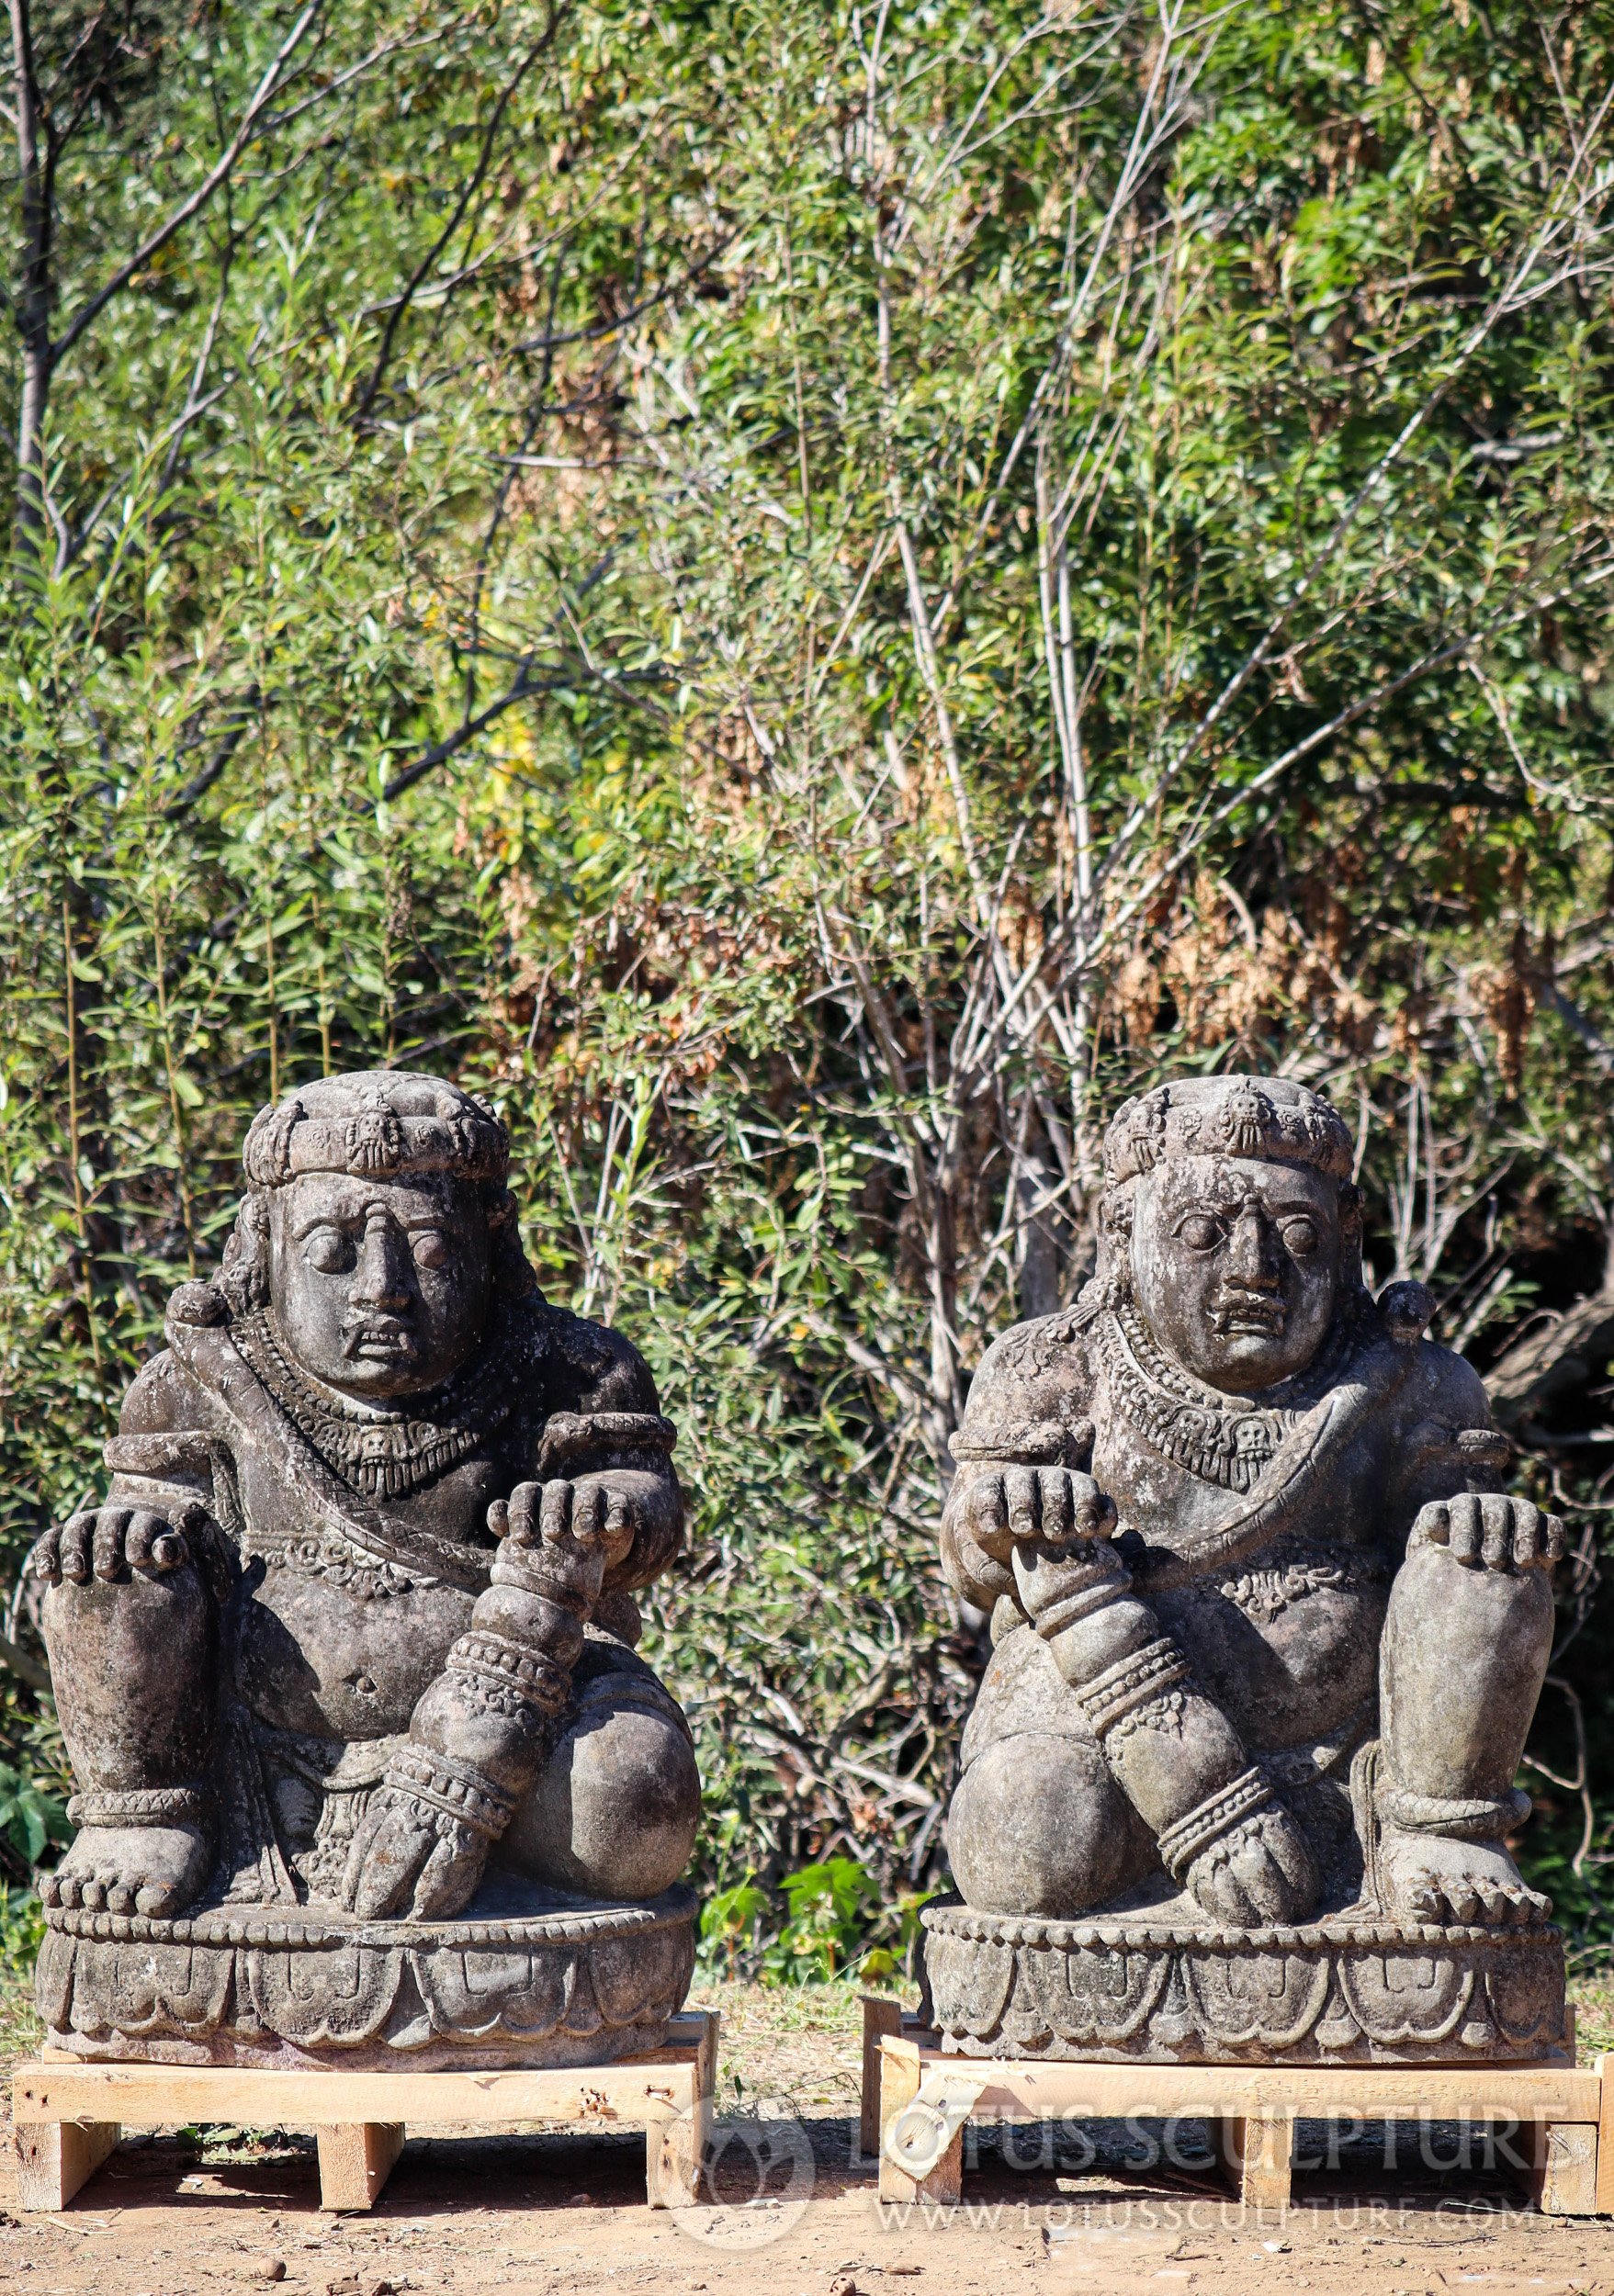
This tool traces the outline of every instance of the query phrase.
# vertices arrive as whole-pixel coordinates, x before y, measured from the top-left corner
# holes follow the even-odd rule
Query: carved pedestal
[[[1346,1914],[1295,1927],[1240,1930],[1177,1926],[1142,1912],[1090,1921],[996,1916],[956,1904],[926,1909],[927,1963],[934,2024],[945,2051],[976,2057],[1168,2063],[1473,2065],[1538,2060],[1562,2046],[1566,2028],[1564,1955],[1561,1932],[1545,1923],[1502,1930],[1412,1925]]]
[[[85,2058],[258,2067],[339,2066],[344,2070],[582,2066],[604,2065],[660,2047],[685,1998],[694,1958],[694,1893],[681,1885],[645,1905],[594,1905],[530,1891],[531,1910],[469,1910],[455,1919],[366,1921],[322,1907],[217,1907],[172,1919],[51,1907],[37,1973],[38,2001],[52,2047]]]

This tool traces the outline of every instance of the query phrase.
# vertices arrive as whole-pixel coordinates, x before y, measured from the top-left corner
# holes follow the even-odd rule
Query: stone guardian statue
[[[504,1125],[469,1095],[430,1076],[385,1070],[314,1082],[254,1119],[243,1149],[247,1187],[217,1282],[182,1285],[169,1306],[165,1347],[138,1376],[124,1404],[105,1503],[45,1534],[33,1551],[53,1685],[75,1780],[73,1843],[40,1885],[49,1927],[37,1982],[52,2043],[84,2054],[254,2063],[553,2063],[593,2060],[653,2045],[682,2002],[693,1963],[692,1894],[678,1886],[698,1821],[699,1788],[686,1722],[637,1652],[636,1593],[664,1570],[681,1542],[683,1506],[652,1378],[626,1338],[546,1302],[519,1245]]]
[[[1106,1135],[1100,1268],[1072,1311],[1013,1327],[990,1348],[974,1379],[942,1525],[943,1565],[958,1594],[992,1613],[993,1653],[966,1730],[947,1833],[963,1904],[930,1915],[929,1965],[939,2024],[959,2049],[1089,2055],[1440,2056],[1539,2054],[1563,2032],[1563,1947],[1507,1849],[1529,1806],[1513,1783],[1552,1645],[1552,1566],[1563,1551],[1563,1525],[1504,1487],[1509,1445],[1492,1427],[1482,1381],[1463,1360],[1423,1336],[1434,1302],[1417,1283],[1366,1293],[1350,1133],[1327,1101],[1292,1082],[1235,1075],[1171,1083],[1127,1103]]]

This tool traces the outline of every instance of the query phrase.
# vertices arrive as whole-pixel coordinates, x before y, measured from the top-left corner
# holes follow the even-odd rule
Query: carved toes
[[[171,1881],[152,1882],[148,1881],[128,1893],[131,1899],[130,1907],[114,1906],[113,1910],[133,1910],[145,1916],[162,1918],[177,1910],[184,1902],[186,1893]]]
[[[1404,1893],[1408,1918],[1423,1923],[1438,1923],[1444,1919],[1447,1909],[1444,1896],[1433,1875],[1425,1873],[1412,1876]]]
[[[1520,1882],[1483,1875],[1464,1875],[1422,1869],[1405,1876],[1397,1894],[1405,1919],[1431,1924],[1494,1928],[1527,1925],[1546,1919],[1552,1910],[1550,1901]]]

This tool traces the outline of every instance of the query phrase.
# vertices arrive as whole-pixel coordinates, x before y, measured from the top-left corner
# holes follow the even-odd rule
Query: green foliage
[[[1448,1336],[1492,1364],[1535,1314],[1597,1288],[1613,1229],[1610,732],[1609,26],[1590,10],[1548,23],[1523,0],[1255,3],[1218,13],[905,0],[879,12],[774,0],[711,6],[367,0],[319,8],[227,180],[51,359],[43,415],[24,417],[30,315],[19,174],[0,410],[20,445],[0,641],[0,1551],[16,1593],[6,1633],[38,1661],[26,1546],[96,1488],[122,1390],[159,1340],[165,1292],[217,1255],[252,1110],[304,1077],[385,1060],[451,1071],[508,1113],[528,1243],[553,1293],[619,1322],[648,1352],[681,1434],[690,1549],[649,1605],[647,1649],[691,1709],[706,1785],[713,1951],[846,1963],[856,1909],[778,1896],[780,1876],[867,1869],[888,1919],[942,1876],[941,1810],[982,1642],[939,1581],[934,1525],[968,1371],[1004,1322],[1068,1298],[1089,1259],[1100,1128],[1124,1093],[1176,1065],[1274,1064],[1327,1086],[1361,1128],[1372,1269],[1433,1284]],[[39,19],[56,170],[49,328],[57,342],[219,161],[294,19],[290,9],[144,10],[137,47],[73,51],[71,0]],[[1582,1704],[1548,1700],[1535,1754],[1597,1804],[1613,1704],[1593,1660],[1608,1450],[1597,1361],[1534,1429],[1526,1469],[1581,1537],[1558,1664]],[[1586,1934],[1608,1934],[1579,1793],[1540,1780]],[[21,1774],[60,1784],[47,1716],[12,1675],[0,1735]]]
[[[48,1862],[47,1851],[62,1847],[72,1835],[64,1801],[41,1787],[39,1778],[0,1762],[0,1832],[30,1868]]]
[[[773,1892],[758,1884],[755,1874],[708,1895],[700,1918],[700,1959],[713,1975],[729,1978],[751,1973],[773,1984],[827,1983],[854,1972],[865,1980],[888,1982],[911,1974],[921,1932],[919,1914],[938,1890],[903,1892],[892,1900],[868,1866],[856,1859],[840,1855],[784,1874]]]
[[[0,1986],[9,1985],[17,1976],[30,1970],[44,1932],[43,1910],[33,1890],[0,1883]]]

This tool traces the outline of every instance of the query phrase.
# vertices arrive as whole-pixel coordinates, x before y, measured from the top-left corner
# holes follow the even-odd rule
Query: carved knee
[[[569,1715],[545,1772],[515,1813],[503,1841],[504,1855],[544,1883],[581,1894],[615,1900],[654,1897],[679,1879],[690,1859],[700,1812],[699,1781],[688,1732],[665,1694],[649,1697],[638,1685],[617,1690],[597,1680]]]
[[[60,1582],[48,1589],[40,1618],[63,1735],[75,1775],[82,1785],[127,1790],[197,1781],[208,1771],[214,1749],[218,1611],[213,1596],[196,1565],[187,1563],[156,1577],[135,1573],[123,1581]]]
[[[1149,1850],[1144,1829],[1111,1776],[1099,1749],[1077,1738],[1026,1733],[1002,1739],[984,1749],[967,1767],[953,1796],[947,1829],[949,1857],[955,1881],[969,1905],[983,1911],[1074,1917],[1100,1905],[1136,1879],[1148,1864]]]

